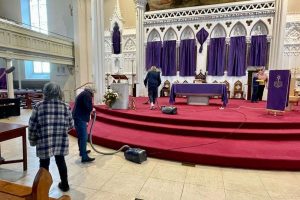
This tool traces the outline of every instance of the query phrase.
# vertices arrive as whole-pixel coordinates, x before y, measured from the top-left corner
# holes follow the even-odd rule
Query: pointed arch
[[[256,35],[268,35],[269,33],[269,31],[266,24],[261,20],[260,20],[256,22],[252,28],[250,34],[251,36]]]
[[[157,29],[154,28],[153,31],[152,29],[148,37],[147,42],[161,41],[161,38],[159,33]]]
[[[171,26],[166,32],[163,38],[163,41],[177,40],[178,38],[178,37],[175,31]]]
[[[186,26],[182,32],[180,38],[181,40],[190,39],[195,39],[195,35],[191,27],[190,26]]]
[[[223,25],[219,23],[213,28],[213,29],[211,33],[210,39],[211,38],[218,38],[225,37],[227,36],[226,31]]]
[[[246,28],[245,27],[241,22],[237,22],[233,27],[230,32],[230,37],[239,36],[246,36],[247,34]]]

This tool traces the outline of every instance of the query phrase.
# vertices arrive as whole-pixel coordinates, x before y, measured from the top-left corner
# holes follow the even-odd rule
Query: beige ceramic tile
[[[188,167],[187,175],[185,181],[185,183],[196,184],[208,187],[217,188],[223,189],[224,188],[222,172],[221,170],[217,168],[199,167],[194,168],[190,167],[189,169]]]
[[[237,170],[237,172],[232,170],[223,170],[223,176],[224,186],[226,190],[230,190],[237,191],[243,193],[253,193],[260,196],[268,196],[268,194],[265,188],[260,179],[258,174],[252,171],[245,171]]]
[[[261,196],[249,193],[245,193],[234,191],[225,190],[226,196],[226,200],[270,200],[272,199],[268,196]]]
[[[148,161],[141,163],[143,164],[138,164],[130,162],[126,162],[120,170],[119,172],[124,173],[126,173],[140,176],[149,177],[157,163],[157,162],[150,160],[146,160]]]
[[[73,176],[70,182],[73,185],[79,186],[91,189],[98,190],[109,180],[113,177],[114,173],[112,171],[106,170],[96,169],[98,170],[90,171],[86,172],[86,171],[81,173],[76,176]]]
[[[268,178],[264,178],[262,177],[261,179],[263,184],[271,197],[272,198],[288,198],[286,199],[298,197],[299,197],[300,200],[300,182],[295,182],[293,178],[291,181],[282,180],[280,179]],[[286,178],[289,179],[290,177]]]
[[[165,180],[153,178],[149,178],[138,195],[137,197],[140,199],[151,200],[179,200],[181,197],[182,192],[183,188],[183,184],[182,182],[178,182]]]
[[[98,192],[88,199],[89,200],[135,200],[135,197],[134,196],[124,195],[116,194],[108,192],[98,191]]]
[[[166,163],[160,164],[160,163],[156,165],[151,174],[150,177],[155,178],[167,180],[174,181],[184,182],[187,174],[187,168],[189,168],[184,166],[180,166],[165,164]]]
[[[219,189],[197,185],[191,184],[185,184],[181,200],[221,200],[225,200],[225,193],[224,189]]]
[[[124,173],[117,173],[114,177],[106,183],[105,184],[101,189],[101,191],[111,192],[112,193],[126,195],[134,196],[137,195],[146,181],[146,178],[141,176],[136,176]]]

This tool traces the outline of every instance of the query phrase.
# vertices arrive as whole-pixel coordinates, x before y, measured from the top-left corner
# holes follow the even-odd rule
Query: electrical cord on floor
[[[92,137],[92,131],[94,124],[94,123],[96,120],[96,111],[93,111],[93,118],[92,123],[90,127],[89,134],[89,141],[91,146],[94,151],[100,154],[107,155],[113,155],[125,149],[129,149],[130,147],[128,145],[124,145],[119,149],[115,151],[111,152],[103,152],[96,149],[93,144]]]

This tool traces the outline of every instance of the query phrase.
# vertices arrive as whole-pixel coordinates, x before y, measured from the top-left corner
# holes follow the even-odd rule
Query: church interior
[[[300,3],[296,0],[0,0],[0,199],[23,199],[42,200],[46,199],[75,200],[200,200],[295,200],[300,199],[300,73]],[[87,148],[90,157],[96,159],[85,162],[83,158],[76,118],[71,119],[74,126],[67,133],[68,143],[65,158],[69,188],[65,191],[60,187],[62,174],[55,154],[51,155],[49,169],[40,168],[41,162],[37,146],[32,146],[30,132],[32,120],[38,106],[47,101],[45,87],[49,82],[59,86],[61,101],[74,113],[80,95],[87,91],[91,92],[93,109],[88,111],[89,119],[85,124]],[[147,78],[151,71],[157,72],[159,79],[153,94]],[[124,145],[129,145],[129,150],[115,151]],[[140,155],[141,162],[133,160]]]

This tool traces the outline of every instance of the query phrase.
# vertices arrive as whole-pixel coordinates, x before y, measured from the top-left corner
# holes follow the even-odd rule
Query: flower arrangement
[[[113,89],[109,89],[105,92],[104,96],[104,100],[103,101],[107,106],[111,108],[112,106],[116,101],[119,97],[118,93],[112,90]]]

